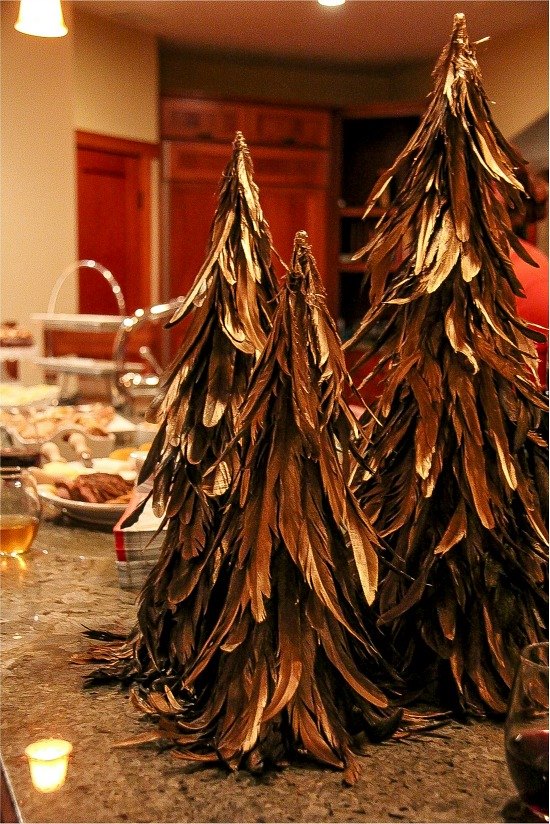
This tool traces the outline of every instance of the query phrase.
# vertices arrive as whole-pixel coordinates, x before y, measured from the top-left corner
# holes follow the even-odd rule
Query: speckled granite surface
[[[134,594],[119,589],[111,533],[43,522],[32,550],[25,556],[24,569],[11,559],[1,561],[2,690],[1,695],[2,753],[24,821],[39,822],[501,822],[501,809],[514,792],[504,761],[502,726],[487,723],[447,728],[442,737],[373,746],[357,786],[345,788],[338,773],[310,766],[299,766],[258,779],[246,774],[228,774],[218,769],[196,770],[153,748],[112,749],[112,745],[141,731],[139,716],[121,691],[105,688],[85,692],[81,687],[81,669],[68,664],[69,657],[87,643],[80,635],[82,625],[105,626],[120,623],[129,627],[134,617]],[[75,745],[66,784],[57,792],[44,796],[33,789],[23,751],[27,744],[41,737],[63,736]]]

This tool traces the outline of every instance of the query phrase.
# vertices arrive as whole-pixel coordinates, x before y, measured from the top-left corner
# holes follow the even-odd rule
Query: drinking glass
[[[41,505],[34,479],[29,473],[19,467],[2,467],[0,469],[0,556],[20,555],[29,549],[35,537],[39,523],[41,511]]]
[[[547,641],[527,646],[521,653],[510,698],[505,729],[505,739],[506,757],[509,771],[521,800],[537,821],[548,822],[549,722],[549,702],[548,698],[549,682],[549,646]]]

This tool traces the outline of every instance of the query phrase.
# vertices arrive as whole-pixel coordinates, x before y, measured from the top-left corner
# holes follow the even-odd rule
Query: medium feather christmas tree
[[[139,678],[147,683],[179,671],[190,654],[201,605],[196,605],[197,614],[180,615],[176,608],[182,595],[178,588],[179,570],[192,559],[202,556],[209,536],[217,530],[220,512],[234,466],[218,459],[234,435],[237,412],[246,395],[247,384],[254,365],[264,347],[276,302],[277,286],[271,263],[271,236],[259,202],[259,191],[253,179],[253,166],[243,135],[237,132],[231,159],[223,174],[216,213],[212,225],[206,258],[190,292],[168,324],[173,326],[192,313],[179,353],[163,379],[163,390],[150,412],[161,424],[141,472],[141,481],[153,477],[153,508],[168,526],[160,557],[140,596],[138,624],[128,638],[89,653],[100,665],[93,678]],[[215,494],[207,494],[202,486],[205,474],[217,462]],[[238,464],[238,450],[232,451],[232,464]]]
[[[377,371],[385,373],[385,383],[370,430],[372,440],[367,453],[370,473],[356,473],[356,491],[367,513],[390,546],[392,564],[414,578],[414,584],[390,569],[381,583],[379,604],[402,666],[414,685],[435,681],[442,701],[472,713],[504,713],[519,652],[523,646],[546,638],[548,553],[545,517],[549,495],[545,443],[538,432],[545,401],[538,384],[534,345],[541,337],[517,316],[515,298],[523,294],[510,262],[510,246],[532,263],[511,229],[507,207],[520,206],[521,188],[514,171],[523,162],[494,125],[473,48],[469,42],[463,14],[456,14],[452,36],[434,70],[435,88],[420,126],[390,170],[381,177],[370,196],[369,209],[396,177],[400,188],[370,243],[355,256],[365,260],[371,307],[347,347],[364,347],[358,366],[378,353]]]

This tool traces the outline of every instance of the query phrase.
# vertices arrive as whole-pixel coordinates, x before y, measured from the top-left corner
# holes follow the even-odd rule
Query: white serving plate
[[[94,473],[103,473],[119,475],[127,481],[135,481],[137,475],[134,460],[127,461],[105,457],[105,458],[92,458],[92,467],[86,468],[80,461],[71,461],[61,464],[54,462],[45,464],[41,471],[52,478],[51,483],[53,484],[58,480],[74,480],[76,477]]]
[[[142,450],[138,449],[130,453],[130,458],[135,462],[136,470],[139,474],[148,454],[148,450]]]
[[[15,346],[13,347],[0,345],[0,362],[19,361],[23,361],[34,360],[38,355],[38,349],[35,345],[27,346]]]
[[[111,360],[98,359],[75,356],[42,356],[35,359],[36,364],[48,371],[59,373],[99,377],[115,376],[120,368],[118,364]],[[130,369],[135,372],[143,371],[143,364],[137,363],[124,363],[123,368],[126,370]]]
[[[52,492],[47,485],[38,484],[38,492],[41,499],[46,502],[53,505],[66,514],[76,520],[87,523],[104,526],[114,526],[120,518],[127,507],[127,503],[113,504],[106,503],[102,504],[98,503],[92,503],[69,500],[59,497]]]
[[[139,446],[144,443],[149,443],[153,441],[161,425],[142,421],[135,424],[134,429],[134,441],[136,444],[136,449],[139,449]]]
[[[74,458],[75,453],[67,443],[66,437],[73,432],[80,432],[84,434],[91,453],[94,458],[105,458],[116,448],[116,438],[114,434],[109,434],[105,436],[99,436],[91,435],[82,428],[77,426],[60,428],[53,436],[37,440],[20,438],[17,431],[7,426],[0,426],[0,431],[7,432],[10,438],[11,447],[3,447],[1,451],[6,454],[12,452],[23,456],[37,454],[44,443],[53,442],[59,449],[62,456],[67,460]]]
[[[136,431],[136,425],[124,417],[117,413],[116,412],[114,417],[107,427],[108,432],[114,434],[124,434]]]

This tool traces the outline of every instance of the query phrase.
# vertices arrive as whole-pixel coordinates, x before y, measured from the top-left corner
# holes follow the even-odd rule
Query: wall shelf
[[[365,264],[363,260],[355,261],[351,260],[353,254],[369,243],[375,231],[376,225],[390,205],[396,193],[399,182],[384,193],[383,199],[364,217],[368,196],[380,175],[391,166],[418,126],[422,110],[422,105],[406,103],[377,105],[346,109],[339,112],[338,126],[339,134],[339,153],[338,164],[340,172],[337,195],[338,248],[337,259],[337,271],[339,302],[338,309],[338,326],[343,339],[349,338],[368,308],[368,296],[363,287]]]
[[[364,264],[360,261],[342,260],[341,257],[339,265],[339,270],[342,274],[349,273],[364,273],[365,268]]]

